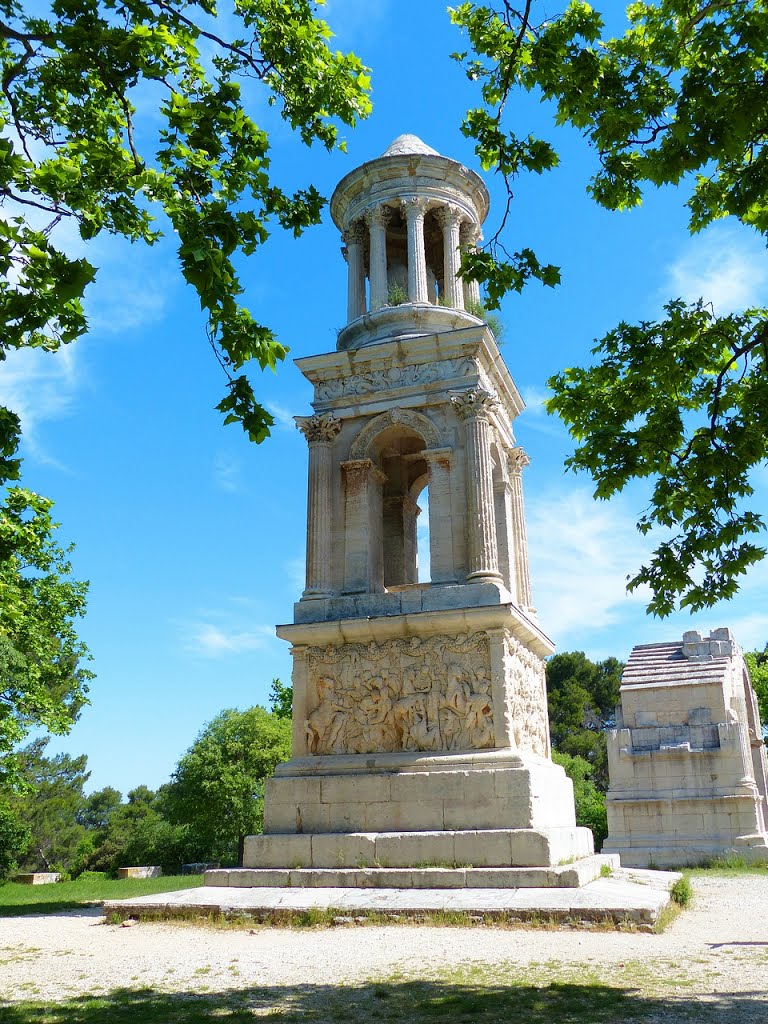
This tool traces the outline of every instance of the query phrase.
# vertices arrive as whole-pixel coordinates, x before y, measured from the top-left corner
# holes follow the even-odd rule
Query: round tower
[[[347,324],[339,333],[337,346],[340,350],[358,348],[391,338],[441,333],[480,323],[481,304],[478,283],[460,278],[461,254],[477,244],[489,205],[488,191],[479,176],[455,160],[442,156],[414,135],[404,134],[395,139],[380,157],[361,165],[343,178],[331,198],[331,214],[342,235],[348,268]]]

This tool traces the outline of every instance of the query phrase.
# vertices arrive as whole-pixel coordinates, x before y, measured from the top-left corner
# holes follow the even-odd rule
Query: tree
[[[604,729],[613,724],[615,709],[619,701],[619,691],[623,664],[613,657],[594,663],[581,652],[566,652],[552,657],[546,664],[546,678],[550,727],[553,747],[561,754],[583,760],[589,767],[596,786],[605,794],[608,787],[607,748]]]
[[[315,5],[306,0],[232,0],[219,23],[217,5],[209,0],[54,0],[27,10],[15,0],[0,0],[0,197],[5,210],[0,227],[0,359],[8,350],[30,345],[52,351],[82,335],[88,328],[81,301],[97,270],[87,260],[68,254],[56,228],[66,221],[87,241],[104,232],[153,245],[167,222],[177,237],[181,273],[198,293],[210,343],[229,383],[219,407],[227,423],[239,420],[253,441],[265,439],[273,419],[257,401],[245,375],[235,375],[250,359],[272,369],[288,350],[237,301],[242,289],[234,265],[239,255],[249,255],[266,240],[274,221],[297,234],[318,221],[324,200],[312,185],[289,196],[269,177],[269,137],[246,112],[251,99],[267,99],[308,145],[318,141],[329,150],[340,145],[338,121],[351,125],[370,111],[366,70],[356,56],[330,51],[328,25],[314,17]]]
[[[750,675],[752,684],[757,697],[760,717],[765,735],[768,743],[768,645],[761,651],[745,652],[744,655]]]
[[[551,105],[555,122],[576,127],[599,157],[599,169],[587,187],[593,199],[608,210],[623,210],[641,203],[645,187],[676,186],[686,198],[692,234],[726,215],[768,237],[768,91],[765,87],[765,55],[768,50],[768,3],[764,0],[663,0],[629,3],[624,34],[609,38],[602,14],[581,0],[560,6],[528,0],[521,5],[461,3],[450,16],[467,31],[473,52],[457,54],[470,78],[480,82],[483,107],[469,111],[463,126],[486,169],[497,168],[512,199],[512,180],[522,172],[542,172],[558,164],[553,145],[536,137],[519,138],[505,122],[514,90],[534,92]],[[754,539],[765,527],[764,518],[751,506],[754,472],[768,456],[768,308],[717,314],[704,297],[691,305],[672,297],[658,322],[622,323],[595,344],[595,365],[567,369],[548,381],[554,393],[548,408],[562,417],[578,445],[566,464],[593,476],[596,497],[608,499],[637,478],[654,480],[649,504],[637,525],[643,535],[659,527],[665,532],[650,558],[628,582],[630,591],[646,583],[652,592],[648,610],[664,617],[678,604],[697,611],[737,592],[741,576],[767,552]],[[510,287],[520,289],[531,276],[556,284],[557,268],[542,267],[528,249],[509,257],[497,234],[483,251],[464,259],[464,273],[486,283],[492,308]]]
[[[292,686],[283,684],[279,678],[273,678],[269,696],[270,710],[279,718],[292,719]]]
[[[31,834],[28,828],[21,820],[17,811],[4,803],[0,803],[0,881],[4,880],[12,872],[17,868],[19,860],[29,847],[31,840]]]
[[[204,728],[177,766],[167,793],[167,808],[172,821],[189,825],[203,843],[207,852],[205,859],[231,860],[236,856],[238,864],[242,864],[245,836],[262,831],[263,823],[263,805],[264,783],[278,764],[291,756],[291,721],[256,706],[244,711],[232,709],[223,711]]]
[[[62,753],[49,758],[45,752],[50,739],[46,737],[35,740],[20,751],[19,758],[23,775],[24,791],[14,798],[14,805],[19,817],[29,829],[32,838],[22,863],[32,870],[66,870],[84,833],[83,826],[77,823],[78,814],[84,804],[83,787],[89,776],[86,756],[72,757]]]
[[[594,766],[581,756],[553,751],[552,759],[557,764],[561,765],[573,783],[577,826],[589,827],[593,833],[595,849],[599,851],[608,834],[605,790],[600,788],[594,779]]]
[[[51,517],[52,502],[20,487],[12,487],[6,491],[4,504],[0,505],[0,712],[0,792],[12,789],[22,778],[26,767],[12,752],[34,726],[59,735],[68,732],[87,699],[87,682],[93,674],[80,664],[89,658],[86,646],[76,637],[73,622],[84,613],[87,584],[72,580],[68,552],[57,544],[54,535],[58,526]]]
[[[90,830],[102,830],[107,827],[113,814],[122,803],[122,794],[111,786],[95,792],[86,797],[83,805],[77,814],[77,822]]]

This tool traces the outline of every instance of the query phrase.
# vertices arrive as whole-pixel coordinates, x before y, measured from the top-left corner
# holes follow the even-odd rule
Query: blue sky
[[[54,499],[63,540],[75,540],[74,575],[91,581],[88,617],[79,628],[93,655],[92,703],[67,739],[53,739],[50,749],[88,754],[92,788],[162,784],[204,724],[223,708],[265,703],[272,677],[291,678],[288,646],[274,637],[274,624],[288,621],[303,585],[306,446],[291,417],[310,412],[311,390],[290,360],[332,349],[346,310],[346,272],[337,231],[326,212],[323,224],[298,239],[278,233],[242,267],[247,303],[292,351],[276,374],[251,373],[259,395],[277,419],[271,440],[254,447],[237,426],[224,427],[215,407],[226,384],[208,348],[196,298],[177,273],[172,238],[150,249],[102,239],[84,251],[101,270],[89,297],[90,335],[59,354],[24,353],[7,361],[0,377],[0,398],[23,415],[24,484]],[[643,594],[625,595],[624,582],[648,549],[633,526],[649,495],[640,485],[608,504],[593,502],[588,479],[563,472],[570,441],[563,427],[543,412],[547,378],[561,368],[588,360],[592,342],[621,320],[654,319],[666,298],[707,296],[719,311],[768,301],[768,267],[759,237],[725,221],[692,240],[687,233],[682,197],[671,192],[651,193],[641,209],[620,216],[597,209],[584,192],[594,161],[575,133],[550,128],[545,110],[528,98],[515,101],[509,112],[521,131],[542,132],[560,147],[562,166],[545,176],[519,182],[505,237],[510,249],[530,245],[543,260],[562,266],[563,285],[554,291],[536,286],[504,301],[503,355],[529,407],[516,424],[516,435],[533,460],[524,477],[534,593],[542,627],[562,650],[583,649],[590,657],[626,656],[634,644],[679,637],[684,629],[729,625],[744,648],[762,647],[768,639],[768,565],[756,568],[734,601],[694,617],[682,613],[662,622],[645,617]],[[381,153],[398,134],[412,131],[437,150],[479,170],[471,145],[460,133],[462,115],[478,98],[449,54],[463,45],[439,1],[331,0],[324,10],[340,49],[353,49],[373,68],[374,112],[357,130],[347,132],[348,155],[305,149],[257,94],[253,117],[272,133],[272,174],[287,189],[313,183],[328,197],[344,173]],[[485,233],[491,235],[502,209],[500,186],[486,174],[493,202]],[[765,507],[768,474],[763,470],[755,505]]]

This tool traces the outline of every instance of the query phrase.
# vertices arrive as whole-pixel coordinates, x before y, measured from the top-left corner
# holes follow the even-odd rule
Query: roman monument
[[[600,874],[590,830],[576,827],[571,782],[551,759],[543,659],[554,650],[533,609],[521,478],[529,458],[516,441],[512,425],[524,405],[483,315],[478,286],[459,275],[462,251],[478,243],[490,198],[479,175],[405,134],[382,154],[348,174],[334,191],[330,213],[342,234],[348,271],[347,324],[339,331],[336,351],[300,359],[296,364],[314,387],[313,414],[296,418],[309,448],[306,583],[291,623],[276,628],[293,653],[293,756],[266,785],[264,834],[246,839],[245,869],[208,873],[207,884],[253,885],[512,886],[579,886]],[[418,581],[417,519],[428,496],[430,581]]]

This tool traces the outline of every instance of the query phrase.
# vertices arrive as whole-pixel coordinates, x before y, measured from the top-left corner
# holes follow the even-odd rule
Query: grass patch
[[[670,897],[673,902],[682,908],[688,907],[693,897],[693,889],[690,879],[687,874],[685,874],[673,884],[670,890]]]
[[[721,875],[730,876],[744,874],[768,874],[768,861],[760,862],[749,862],[742,855],[734,853],[704,862],[689,870],[694,875]]]
[[[36,886],[10,882],[0,885],[0,916],[15,916],[27,914],[52,914],[80,908],[88,904],[197,887],[203,884],[203,876],[198,875],[170,876],[151,879],[114,879],[91,876],[87,878]]]

